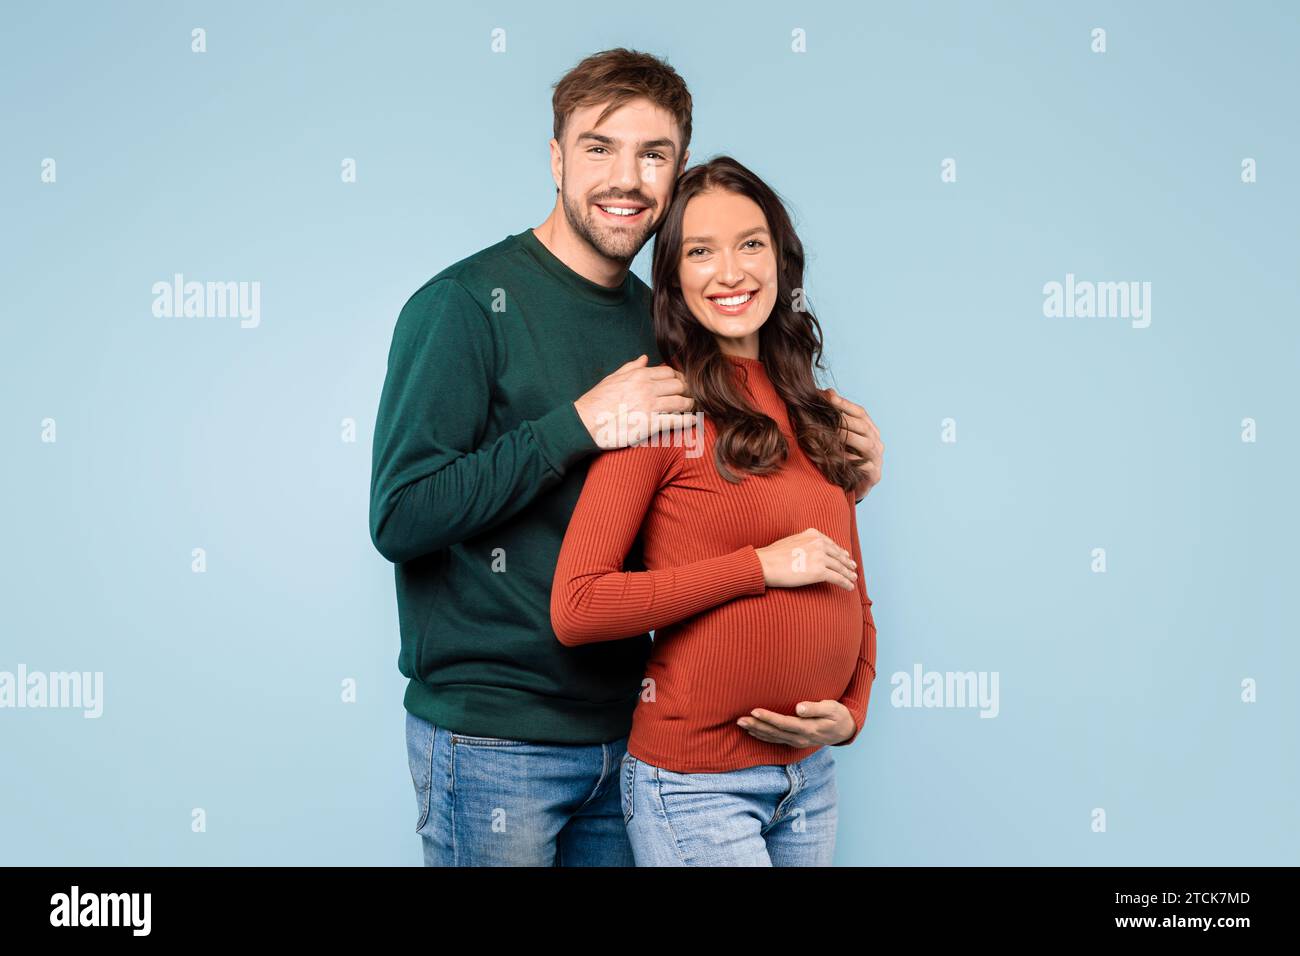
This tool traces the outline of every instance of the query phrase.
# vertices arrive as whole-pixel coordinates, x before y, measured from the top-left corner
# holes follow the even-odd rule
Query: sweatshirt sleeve
[[[851,737],[832,746],[846,746],[854,742],[864,726],[872,685],[875,679],[876,649],[876,629],[871,608],[872,602],[867,593],[856,516],[856,505],[853,493],[848,491],[847,498],[851,514],[851,541],[853,558],[857,563],[858,575],[857,580],[859,595],[862,602],[863,624],[862,641],[855,671],[845,692],[840,699],[853,716],[856,729]]]
[[[557,483],[574,463],[599,448],[569,400],[483,444],[495,375],[493,345],[487,316],[465,287],[452,278],[442,278],[426,284],[406,302],[396,322],[374,432],[369,513],[370,534],[377,551],[394,563],[412,560],[473,537],[521,511],[543,491]]]
[[[766,585],[761,563],[755,547],[747,545],[725,554],[669,568],[625,573],[623,564],[658,491],[672,479],[682,454],[677,446],[640,444],[601,453],[591,465],[560,550],[551,591],[551,623],[557,639],[566,647],[630,637],[672,624],[740,596],[765,593]]]

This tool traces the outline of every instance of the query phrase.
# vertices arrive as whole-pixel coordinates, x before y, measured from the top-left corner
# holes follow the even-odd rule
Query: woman
[[[820,367],[821,329],[802,301],[804,253],[781,201],[769,187],[734,159],[722,156],[684,173],[658,234],[653,254],[654,326],[660,353],[685,376],[703,429],[697,440],[664,437],[600,454],[591,466],[563,543],[552,589],[551,616],[558,640],[572,646],[656,631],[622,769],[623,812],[637,865],[829,865],[833,854],[837,807],[832,746],[851,743],[864,721],[875,671],[875,630],[861,565],[853,490],[858,477],[840,431],[840,413],[814,384],[813,367]],[[640,535],[645,571],[623,572],[624,561]]]

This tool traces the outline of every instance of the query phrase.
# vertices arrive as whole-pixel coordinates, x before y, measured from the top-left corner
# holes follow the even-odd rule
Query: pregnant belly
[[[654,657],[658,666],[677,686],[687,688],[687,706],[692,720],[725,725],[758,706],[793,716],[796,703],[806,700],[836,699],[843,694],[854,672],[861,647],[863,626],[862,607],[857,595],[827,584],[803,588],[771,589],[763,595],[731,601],[656,635]]]

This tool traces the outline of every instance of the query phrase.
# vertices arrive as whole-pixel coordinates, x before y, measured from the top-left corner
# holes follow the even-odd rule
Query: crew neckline
[[[529,227],[514,237],[546,271],[561,281],[576,294],[589,301],[605,305],[620,305],[628,301],[633,275],[630,269],[621,286],[611,288],[589,280],[572,269],[547,248]]]
[[[733,355],[726,353],[722,353],[728,359],[735,363],[740,364],[746,367],[755,367],[765,370],[761,358],[751,358]]]

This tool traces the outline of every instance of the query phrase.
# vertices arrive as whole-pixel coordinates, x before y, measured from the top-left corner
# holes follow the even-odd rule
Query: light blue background
[[[0,862],[11,864],[418,864],[417,813],[405,757],[393,568],[372,548],[366,527],[371,435],[394,320],[407,295],[448,263],[544,219],[554,198],[548,167],[551,83],[585,54],[621,44],[669,56],[695,95],[693,161],[726,151],[755,169],[788,198],[811,258],[807,284],[826,333],[831,385],[868,407],[887,445],[884,479],[859,509],[862,544],[879,632],[879,677],[861,742],[838,753],[841,864],[1295,864],[1300,861],[1296,620],[1298,281],[1300,18],[1293,3],[702,4],[180,4],[160,3],[11,5],[0,33],[4,338],[0,415],[5,461],[0,669],[104,671],[105,713],[0,709]],[[262,282],[261,327],[241,330],[236,319],[155,319],[150,286],[177,271],[192,279]],[[1001,714],[891,707],[890,676],[925,669],[998,672]],[[1152,323],[1043,317],[1043,284],[1078,279],[1152,282]],[[208,53],[190,53],[192,27],[207,28]],[[1240,183],[1242,158],[1258,160],[1258,184]],[[207,549],[208,573],[190,573],[193,547]],[[1108,30],[1108,53],[1089,52],[1095,26]],[[507,53],[490,53],[492,28],[507,29]],[[191,808],[207,810],[207,833],[190,832]],[[57,160],[57,184],[39,182],[43,158]],[[57,444],[39,441],[43,418],[57,419]],[[1239,440],[1244,417],[1258,420],[1258,443]],[[939,181],[943,158],[958,160],[958,182]],[[956,419],[958,443],[940,443],[940,422]],[[1108,573],[1090,572],[1094,547],[1107,549]],[[789,51],[793,28],[807,30],[807,54]],[[344,157],[357,159],[358,182],[339,181]],[[360,685],[356,704],[339,701],[345,677]],[[1258,703],[1240,701],[1244,678],[1258,681]],[[356,442],[340,441],[343,418],[358,423]],[[1107,811],[1107,833],[1089,826],[1096,807]]]

